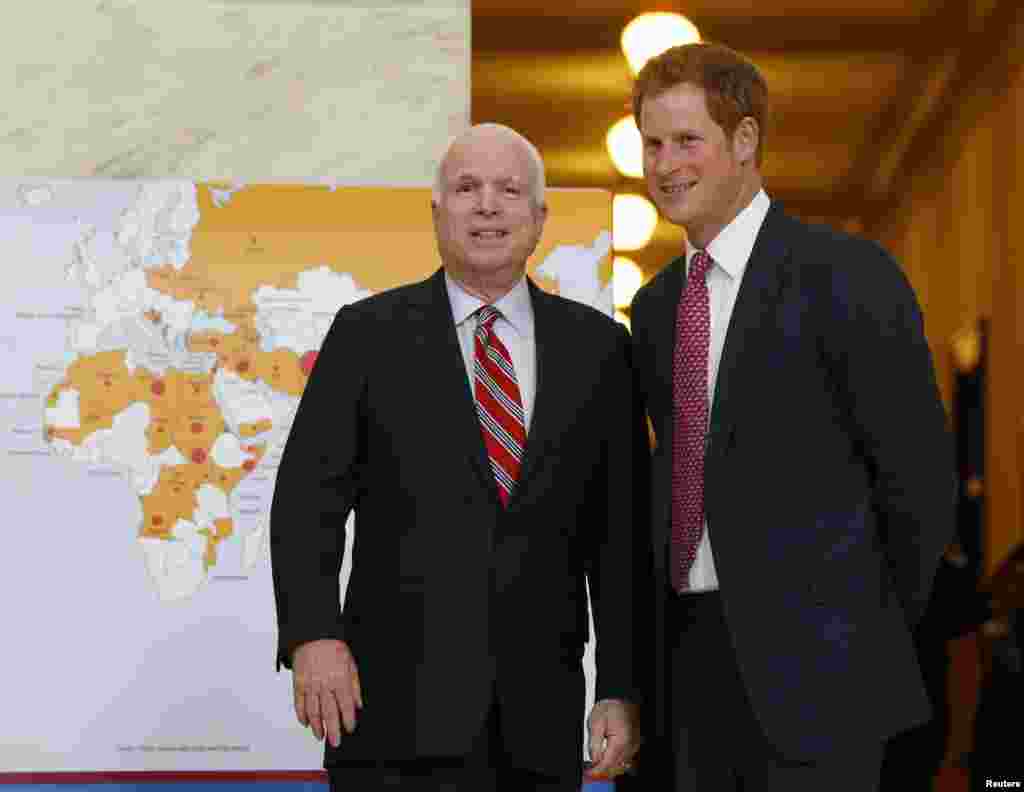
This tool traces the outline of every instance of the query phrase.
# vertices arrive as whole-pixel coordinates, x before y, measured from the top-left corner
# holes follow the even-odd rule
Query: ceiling
[[[472,0],[472,116],[474,123],[493,120],[519,129],[539,147],[545,162],[549,186],[602,188],[643,193],[642,182],[618,176],[607,155],[603,140],[610,125],[628,113],[632,78],[618,42],[623,26],[643,11],[677,11],[691,18],[706,39],[731,46],[756,62],[768,81],[770,105],[762,170],[769,193],[799,215],[856,230],[869,229],[897,202],[904,175],[928,151],[932,140],[978,72],[1022,17],[1017,0],[680,0],[673,2],[630,0],[586,0],[582,7],[542,0]],[[649,276],[680,248],[682,232],[661,222],[650,245],[634,257]]]

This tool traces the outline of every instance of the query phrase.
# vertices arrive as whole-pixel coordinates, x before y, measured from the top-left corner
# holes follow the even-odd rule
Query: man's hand
[[[623,773],[630,769],[632,760],[640,746],[639,715],[637,705],[622,700],[611,699],[599,701],[595,704],[588,720],[590,757],[594,763],[592,774],[614,777]]]
[[[340,744],[342,722],[348,733],[352,733],[357,725],[356,711],[364,706],[357,667],[349,647],[343,641],[323,639],[302,644],[294,650],[292,660],[295,711],[300,724],[310,727],[318,740],[322,740],[326,734],[331,745],[336,747]]]

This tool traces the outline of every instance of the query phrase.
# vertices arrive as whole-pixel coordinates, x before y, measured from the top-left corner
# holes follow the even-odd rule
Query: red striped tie
[[[478,326],[475,334],[474,389],[478,415],[491,466],[497,483],[502,504],[506,505],[518,477],[526,435],[522,401],[513,366],[508,350],[494,332],[493,326],[500,313],[495,307],[488,305],[478,310]]]

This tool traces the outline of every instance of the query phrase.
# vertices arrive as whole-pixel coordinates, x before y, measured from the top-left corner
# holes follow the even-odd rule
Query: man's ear
[[[760,135],[760,130],[756,120],[750,116],[746,116],[739,122],[733,136],[733,149],[735,158],[741,162],[751,161],[755,159]]]
[[[543,229],[548,215],[548,206],[544,203],[534,208],[535,215],[537,218],[537,239],[539,240],[543,233]]]

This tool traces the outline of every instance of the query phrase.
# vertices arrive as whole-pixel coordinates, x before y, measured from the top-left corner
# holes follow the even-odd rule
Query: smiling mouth
[[[685,194],[695,186],[697,182],[686,182],[684,183],[663,184],[659,188],[662,194],[670,196],[680,196]]]
[[[508,234],[508,232],[504,230],[481,230],[470,232],[470,236],[475,239],[484,240],[496,240],[505,238]]]

